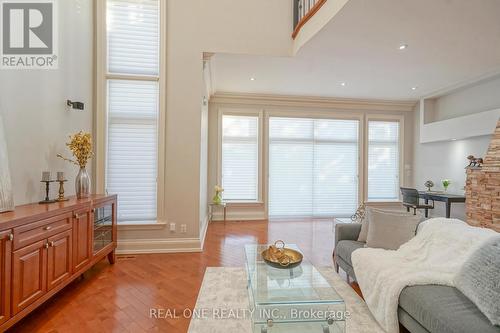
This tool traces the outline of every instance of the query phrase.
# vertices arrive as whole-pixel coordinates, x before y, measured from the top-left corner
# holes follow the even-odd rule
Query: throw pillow
[[[370,219],[370,212],[373,211],[384,212],[396,215],[409,216],[413,215],[414,214],[402,211],[388,210],[378,209],[371,207],[367,207],[366,209],[366,213],[362,221],[361,222],[361,228],[357,241],[366,243],[367,241],[367,237],[369,229]],[[422,217],[419,214],[420,218]]]
[[[455,280],[456,288],[472,301],[478,308],[489,320],[494,325],[500,325],[500,235],[487,242],[474,252],[462,267]]]
[[[408,241],[415,236],[418,225],[421,220],[421,215],[412,215],[397,213],[391,213],[372,209],[368,212],[369,224],[367,239],[367,247],[388,249],[389,250],[397,250],[400,246]]]

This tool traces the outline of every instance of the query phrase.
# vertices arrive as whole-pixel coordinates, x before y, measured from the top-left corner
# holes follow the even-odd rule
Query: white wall
[[[42,171],[47,170],[54,172],[65,171],[69,180],[66,187],[66,195],[74,194],[74,178],[77,172],[76,167],[57,158],[56,153],[72,154],[64,147],[68,135],[80,130],[91,131],[93,110],[92,101],[93,53],[92,0],[67,0],[58,2],[59,34],[59,70],[0,70],[0,110],[4,120],[15,204],[18,205],[41,200],[44,196],[44,188],[40,182]],[[65,104],[67,99],[85,102],[85,111],[68,111]],[[52,196],[56,196],[56,186],[52,184]]]
[[[427,180],[432,180],[436,185],[435,190],[442,190],[441,179],[450,179],[452,183],[449,188],[449,192],[463,194],[466,177],[464,168],[468,163],[466,156],[471,155],[478,157],[484,157],[488,148],[491,136],[484,136],[465,139],[461,140],[429,143],[420,144],[419,121],[420,121],[419,104],[415,108],[414,132],[415,136],[414,159],[414,186],[420,189],[424,189],[423,183]],[[490,109],[500,107],[500,96],[498,92],[500,88],[500,79],[495,79],[462,89],[436,99],[434,111],[434,119],[439,120],[476,113]],[[454,204],[451,211],[453,217],[465,219],[465,208],[463,204]],[[431,216],[444,216],[445,212],[443,204],[436,202],[436,209],[431,212]]]

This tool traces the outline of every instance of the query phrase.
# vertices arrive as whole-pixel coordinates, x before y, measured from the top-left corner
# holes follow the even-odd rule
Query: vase
[[[76,195],[78,199],[90,197],[91,188],[91,184],[90,177],[85,167],[81,167],[77,175],[75,182]]]
[[[216,193],[212,199],[214,204],[221,204],[222,200],[222,198],[221,193]]]

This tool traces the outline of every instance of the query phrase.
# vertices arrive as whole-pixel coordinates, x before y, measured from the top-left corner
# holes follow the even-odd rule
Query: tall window
[[[106,78],[107,100],[107,137],[106,188],[108,192],[118,194],[120,203],[118,207],[118,220],[140,222],[156,220],[157,214],[158,137],[160,58],[160,19],[159,0],[107,0],[106,26],[107,34],[107,67]]]
[[[396,121],[374,121],[370,120],[368,123],[368,200],[375,201],[397,200],[399,197],[399,188],[400,182],[399,177],[400,169],[399,171],[400,154],[399,150],[400,142],[400,123]]]
[[[223,196],[224,200],[231,201],[258,201],[259,149],[259,116],[245,116],[223,115],[222,120],[222,185],[224,189]]]
[[[273,217],[300,216],[349,216],[355,211],[358,204],[358,136],[359,120],[346,120],[270,117],[269,125],[269,215]]]

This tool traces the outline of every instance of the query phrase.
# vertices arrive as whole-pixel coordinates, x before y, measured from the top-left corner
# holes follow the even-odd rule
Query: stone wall
[[[472,225],[490,228],[500,232],[500,120],[499,120],[487,153],[484,159],[484,165],[479,168],[472,167],[467,169],[466,194],[466,210],[467,222]]]

